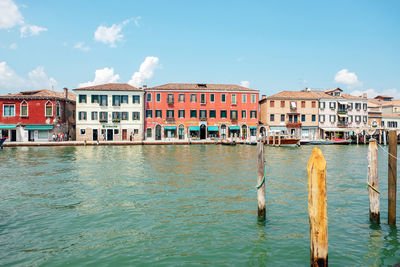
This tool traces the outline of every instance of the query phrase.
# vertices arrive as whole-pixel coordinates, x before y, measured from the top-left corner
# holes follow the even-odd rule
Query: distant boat
[[[300,141],[302,145],[339,145],[349,145],[351,142],[351,140],[341,139],[334,139],[328,140],[330,139],[322,140],[324,139],[320,139],[316,140],[302,140]]]
[[[269,139],[269,143],[267,139],[264,143],[265,144],[269,145],[284,146],[299,146],[300,144],[300,139],[296,138],[291,138],[283,135],[282,134],[279,142],[279,136],[275,136],[275,144],[273,136],[270,136]]]
[[[1,138],[0,141],[0,148],[3,149],[3,143],[6,141],[7,137],[3,138]]]
[[[230,141],[225,139],[221,141],[221,144],[224,145],[235,146],[236,144],[236,142],[234,141]]]

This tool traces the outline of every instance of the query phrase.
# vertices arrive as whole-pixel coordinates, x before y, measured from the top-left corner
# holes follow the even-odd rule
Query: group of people
[[[57,136],[54,132],[52,136],[52,141],[68,141],[68,137],[67,133],[58,133]]]

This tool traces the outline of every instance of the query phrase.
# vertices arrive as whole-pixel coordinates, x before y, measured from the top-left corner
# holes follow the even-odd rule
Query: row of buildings
[[[304,139],[347,138],[352,135],[365,133],[369,135],[380,133],[388,129],[396,129],[400,127],[400,102],[386,96],[379,96],[373,99],[367,99],[366,95],[358,97],[346,94],[339,88],[321,91],[316,91],[308,89],[300,91],[282,91],[269,97],[263,96],[259,100],[259,91],[241,86],[230,84],[211,84],[171,83],[159,86],[138,88],[122,83],[112,83],[74,89],[74,95],[65,88],[63,93],[46,90],[28,91],[0,96],[0,135],[11,141],[50,141],[54,135],[63,134],[70,140],[87,141],[106,141],[161,140],[165,141],[186,140],[206,140],[235,137],[244,140],[255,140],[258,135],[280,132]]]

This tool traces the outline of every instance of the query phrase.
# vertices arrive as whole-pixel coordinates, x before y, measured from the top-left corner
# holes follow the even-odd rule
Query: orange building
[[[200,84],[178,83],[171,83],[150,88],[144,88],[145,92],[145,138],[148,140],[169,140],[208,139],[233,137],[237,137],[246,140],[253,136],[255,140],[257,135],[259,91],[241,86],[228,84]]]

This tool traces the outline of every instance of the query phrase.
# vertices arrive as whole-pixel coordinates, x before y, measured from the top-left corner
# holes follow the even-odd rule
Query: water
[[[107,266],[133,265],[182,266],[190,265],[273,266],[309,266],[309,231],[307,205],[307,179],[306,166],[313,147],[305,146],[298,148],[264,148],[268,164],[267,191],[267,220],[264,224],[257,221],[256,182],[256,147],[241,145],[235,147],[210,145],[174,146],[131,146],[6,148],[0,152],[0,265],[43,266],[78,265]],[[379,173],[381,196],[381,226],[369,224],[368,193],[366,189],[367,157],[367,146],[324,146],[322,150],[327,161],[329,263],[333,266],[388,266],[400,261],[399,236],[398,229],[387,226],[387,156],[379,149]]]

